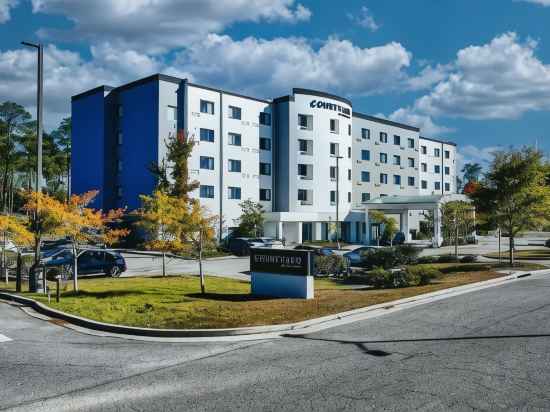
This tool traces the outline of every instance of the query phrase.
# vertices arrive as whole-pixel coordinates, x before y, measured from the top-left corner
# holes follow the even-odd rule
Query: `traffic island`
[[[309,320],[446,289],[499,278],[506,275],[493,270],[481,270],[473,265],[470,271],[466,264],[461,268],[455,264],[452,271],[447,264],[448,273],[428,285],[395,289],[374,289],[365,285],[357,284],[357,280],[315,279],[315,298],[310,300],[296,299],[280,299],[250,295],[250,284],[244,281],[215,277],[206,277],[206,294],[200,294],[199,279],[195,276],[104,279],[81,279],[79,293],[68,290],[61,293],[61,300],[57,304],[53,298],[48,304],[48,296],[24,293],[17,296],[33,299],[45,307],[84,319],[110,324],[139,328],[200,330],[213,329],[242,328],[286,324]],[[64,318],[59,315],[48,316]],[[13,292],[14,284],[9,289]]]

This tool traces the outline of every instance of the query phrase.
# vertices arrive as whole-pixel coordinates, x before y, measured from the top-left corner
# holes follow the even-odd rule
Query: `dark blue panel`
[[[123,134],[123,143],[119,148],[119,157],[122,162],[122,169],[118,175],[118,183],[122,189],[122,196],[118,201],[118,206],[127,207],[130,211],[141,206],[139,194],[149,194],[154,190],[156,182],[149,169],[151,163],[158,162],[159,127],[158,123],[159,119],[159,81],[152,81],[147,83],[121,91],[117,102],[123,106],[123,115],[119,122],[119,126]]]
[[[104,159],[104,94],[101,90],[95,94],[80,98],[72,102],[72,137],[71,190],[73,194],[81,194],[90,190],[100,190],[100,192],[91,206],[102,209],[103,203]]]

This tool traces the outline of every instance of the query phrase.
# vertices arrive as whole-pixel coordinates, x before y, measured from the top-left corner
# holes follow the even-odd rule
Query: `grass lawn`
[[[88,318],[105,322],[144,327],[165,328],[218,328],[251,326],[295,322],[439,290],[503,276],[491,268],[497,265],[455,264],[431,264],[446,272],[443,277],[426,286],[397,289],[353,289],[346,282],[327,279],[315,279],[315,300],[261,298],[249,296],[250,286],[249,282],[215,277],[206,277],[207,295],[201,295],[198,276],[120,278],[116,279],[106,278],[85,279],[79,280],[80,292],[76,295],[70,290],[63,292],[59,305],[52,298],[51,307]],[[47,304],[47,297],[36,294],[22,293],[22,294]],[[15,290],[13,281],[6,289]],[[50,288],[54,290],[55,286],[51,283]]]
[[[550,249],[533,249],[529,250],[521,250],[515,251],[514,255],[515,259],[522,260],[550,260]],[[507,250],[501,252],[501,256],[503,260],[508,259],[508,255],[509,251]],[[493,258],[498,258],[498,252],[493,252],[495,253],[490,253],[485,255],[486,257]]]

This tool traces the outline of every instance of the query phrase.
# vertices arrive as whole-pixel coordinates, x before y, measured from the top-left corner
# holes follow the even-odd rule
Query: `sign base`
[[[251,277],[251,289],[252,295],[259,296],[265,296],[285,298],[291,298],[314,299],[314,280],[312,276],[305,276],[287,275],[271,273],[266,273],[252,272]]]

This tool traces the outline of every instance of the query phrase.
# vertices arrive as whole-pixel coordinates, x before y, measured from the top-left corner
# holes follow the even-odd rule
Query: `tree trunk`
[[[76,244],[77,243],[73,242],[73,288],[76,293],[78,290],[78,253],[77,249]]]
[[[199,234],[199,269],[200,277],[201,293],[204,294],[205,292],[205,282],[202,264],[202,227]]]
[[[165,277],[166,275],[166,254],[163,250],[162,255],[162,276]]]
[[[509,239],[509,262],[510,266],[513,266],[514,264],[514,237],[510,236]]]

